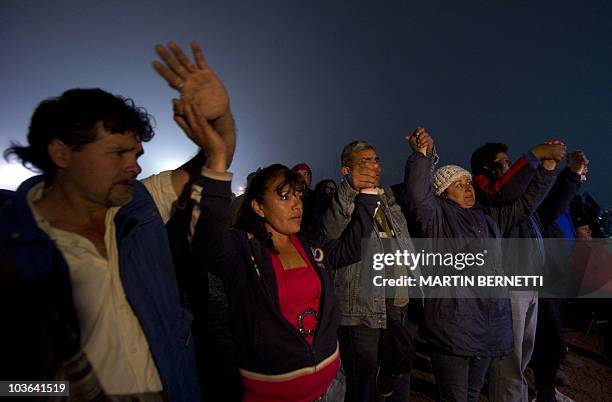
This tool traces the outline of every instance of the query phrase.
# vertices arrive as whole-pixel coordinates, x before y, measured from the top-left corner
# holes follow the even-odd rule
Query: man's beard
[[[108,207],[118,207],[124,205],[128,203],[132,200],[134,191],[135,179],[126,179],[117,182],[111,186],[107,193],[105,197],[105,201]],[[112,190],[118,190],[120,193],[115,192]]]

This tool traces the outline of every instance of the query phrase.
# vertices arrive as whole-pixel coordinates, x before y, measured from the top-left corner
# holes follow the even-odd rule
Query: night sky
[[[209,62],[227,86],[238,129],[238,147],[231,170],[235,173],[234,190],[243,183],[247,173],[259,167],[278,162],[290,165],[304,161],[312,166],[316,180],[339,177],[339,154],[344,144],[360,138],[374,143],[382,161],[384,184],[394,184],[402,179],[404,160],[411,151],[402,138],[418,125],[428,128],[436,141],[442,164],[455,163],[467,167],[472,150],[486,141],[508,142],[513,159],[536,144],[551,138],[563,139],[571,150],[584,148],[591,161],[588,183],[583,187],[606,207],[612,205],[612,11],[611,1],[449,1],[445,2],[379,1],[179,1],[167,2],[141,1],[48,1],[4,0],[0,1],[0,36],[3,46],[0,67],[0,148],[5,149],[12,140],[24,142],[31,114],[39,102],[73,87],[98,87],[131,98],[156,118],[156,137],[145,145],[142,176],[178,166],[195,153],[195,147],[172,122],[171,99],[176,94],[152,69],[154,43],[175,40],[186,49],[191,39],[199,41]],[[14,188],[23,170],[0,161],[0,188]]]

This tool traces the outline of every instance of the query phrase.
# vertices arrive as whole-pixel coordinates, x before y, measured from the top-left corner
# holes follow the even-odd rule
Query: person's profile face
[[[327,182],[324,187],[323,190],[326,195],[335,194],[337,190],[336,185],[335,183],[331,182]]]
[[[311,181],[312,179],[310,173],[305,169],[300,169],[296,172],[303,176],[306,186],[306,187],[310,188]]]
[[[589,225],[581,225],[583,226],[579,226],[575,227],[575,231],[576,235],[577,238],[586,239],[592,239],[592,231]]]
[[[491,169],[497,178],[502,176],[511,168],[512,162],[508,156],[505,152],[499,152],[496,156],[492,164]]]
[[[71,186],[79,191],[80,196],[94,203],[110,207],[121,206],[130,201],[133,195],[136,178],[141,171],[138,159],[143,152],[140,140],[135,133],[110,133],[99,125],[98,129],[99,133],[95,141],[81,146],[77,149],[71,151],[70,160],[62,175],[64,180],[69,181]]]

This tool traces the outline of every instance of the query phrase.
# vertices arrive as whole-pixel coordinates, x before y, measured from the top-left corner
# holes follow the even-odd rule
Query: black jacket
[[[314,259],[315,249],[300,235],[300,241],[321,281],[321,296],[318,327],[311,346],[281,314],[279,305],[277,284],[269,253],[263,243],[255,239],[250,239],[246,232],[229,228],[230,183],[202,177],[196,183],[202,187],[201,212],[192,243],[192,250],[199,264],[222,279],[229,302],[230,323],[242,369],[270,375],[280,374],[306,367],[314,366],[334,353],[337,347],[337,332],[340,320],[340,313],[335,299],[331,269],[351,264],[361,259],[361,238],[369,236],[373,226],[373,215],[378,199],[377,195],[361,194],[351,222],[339,240],[321,241],[322,258]]]
[[[538,209],[538,214],[543,224],[544,228],[545,236],[549,238],[564,238],[563,231],[556,222],[557,218],[562,214],[568,211],[572,200],[579,192],[581,185],[580,175],[571,171],[567,166],[559,174],[555,183],[546,198]]]

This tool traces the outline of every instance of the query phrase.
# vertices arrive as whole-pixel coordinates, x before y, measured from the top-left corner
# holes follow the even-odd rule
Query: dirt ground
[[[565,329],[565,339],[570,351],[570,360],[577,363],[571,366],[562,365],[560,369],[569,379],[570,386],[558,387],[558,390],[575,401],[579,402],[600,401],[612,401],[612,368],[601,355],[600,339],[594,335],[588,334],[583,330]],[[411,400],[416,402],[435,401],[437,393],[429,357],[426,352],[419,352],[426,350],[426,346],[420,339],[417,343],[417,359],[412,372],[411,385]],[[535,388],[533,384],[533,374],[529,368],[527,374],[530,381],[530,400],[535,398]],[[489,400],[484,394],[480,398],[480,402]]]

